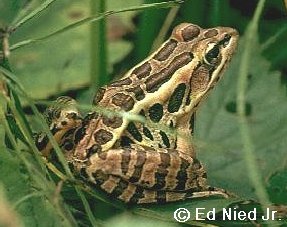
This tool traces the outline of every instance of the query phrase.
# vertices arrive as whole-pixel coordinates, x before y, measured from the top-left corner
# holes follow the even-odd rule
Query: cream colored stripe
[[[134,185],[130,183],[129,182],[128,186],[118,198],[124,201],[125,202],[129,202],[130,200],[133,196],[136,190],[137,186]]]
[[[140,199],[139,199],[138,203],[140,204],[141,203],[153,203],[157,202],[156,197],[156,191],[152,190],[144,190],[143,193],[144,197]]]
[[[176,177],[178,172],[180,169],[181,161],[177,154],[171,154],[170,159],[170,167],[168,169],[168,173],[166,177],[166,189],[174,189],[177,185],[177,181]]]
[[[137,152],[133,149],[132,151],[131,149],[130,158],[127,174],[126,172],[126,179],[130,179],[132,176],[135,170],[135,166],[137,162]]]
[[[113,176],[109,176],[108,180],[105,181],[101,186],[102,189],[109,193],[113,193],[112,192],[114,189],[118,184],[120,180],[121,179]]]
[[[166,192],[166,201],[168,202],[177,201],[185,199],[185,197],[186,193],[182,192],[183,193],[179,192]]]
[[[101,170],[103,173],[108,174],[118,175],[118,176],[122,175],[121,165],[122,155],[122,151],[124,150],[119,149],[117,150],[111,150],[107,152],[107,156],[106,159],[102,160],[104,159],[99,158],[97,154],[93,155],[90,159],[91,164],[88,167],[88,172],[96,172],[97,170]]]
[[[144,164],[140,180],[140,185],[142,185],[148,187],[152,187],[156,182],[155,178],[155,174],[158,169],[159,164],[160,166],[161,161],[159,153],[155,151],[147,151],[146,154],[147,156],[146,163]]]

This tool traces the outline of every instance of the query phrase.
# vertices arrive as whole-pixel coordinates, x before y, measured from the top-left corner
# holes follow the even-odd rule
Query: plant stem
[[[98,89],[101,85],[106,84],[109,80],[107,77],[107,48],[106,43],[107,45],[106,34],[106,18],[98,21],[90,25],[90,78],[91,88],[94,91]],[[91,15],[98,15],[105,12],[105,0],[91,0]]]
[[[255,189],[255,192],[263,207],[265,207],[270,204],[268,196],[264,186],[256,158],[254,150],[255,150],[253,142],[251,136],[250,128],[248,125],[248,120],[246,116],[246,91],[248,75],[249,66],[251,61],[252,46],[256,40],[256,35],[258,28],[258,22],[264,6],[265,0],[260,0],[258,4],[252,20],[248,26],[245,35],[245,39],[242,56],[239,69],[240,69],[239,74],[237,90],[237,101],[239,120],[239,129],[241,136],[243,144],[243,149],[245,161],[247,168],[249,178]]]

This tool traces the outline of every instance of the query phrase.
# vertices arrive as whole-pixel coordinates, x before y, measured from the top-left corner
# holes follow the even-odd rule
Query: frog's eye
[[[219,45],[223,45],[221,46],[226,47],[229,43],[231,39],[231,35],[227,34],[226,34],[222,40],[217,44]]]
[[[217,45],[214,45],[214,47],[212,49],[208,50],[204,57],[205,62],[210,65],[212,65],[216,63],[217,61],[217,59],[220,53],[220,49],[218,48],[221,48]]]

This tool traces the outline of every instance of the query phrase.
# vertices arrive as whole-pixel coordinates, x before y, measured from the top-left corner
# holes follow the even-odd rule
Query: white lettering
[[[200,218],[205,214],[203,213],[198,212],[201,210],[205,210],[205,208],[196,208],[196,220],[206,220],[204,218]]]
[[[248,212],[244,211],[237,211],[237,208],[231,208],[225,209],[225,207],[222,211],[223,215],[223,220],[242,220],[240,221],[247,220],[256,220],[256,214],[257,216],[256,208]]]
[[[215,213],[215,208],[212,208],[212,210],[206,213],[208,214],[206,216],[208,220],[215,220],[215,216],[216,212]]]
[[[265,215],[262,216],[262,220],[266,221],[269,220],[275,220],[275,215],[277,211],[270,211],[270,209],[271,208],[267,208],[265,214],[267,215],[263,216]],[[270,213],[271,212],[271,216],[270,218]]]
[[[227,220],[225,219],[229,220],[232,220],[232,212],[231,208],[228,208],[228,210],[225,208],[224,207],[222,211],[223,215],[223,220]]]
[[[251,220],[256,221],[256,216],[257,214],[256,209],[255,207],[252,211],[248,212],[248,219]]]
[[[242,211],[239,211],[237,214],[237,218],[242,221],[245,220],[246,220],[246,215],[247,217],[246,212]]]

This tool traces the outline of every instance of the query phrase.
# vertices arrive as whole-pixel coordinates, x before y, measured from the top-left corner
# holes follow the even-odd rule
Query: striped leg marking
[[[89,160],[90,164],[87,166],[86,171],[91,180],[102,189],[118,199],[128,203],[159,203],[183,200],[187,198],[210,196],[211,195],[225,195],[222,191],[211,189],[206,182],[206,173],[199,161],[179,151],[172,149],[155,149],[148,147],[141,146],[136,144],[131,147],[119,149],[113,149],[106,152],[94,154]]]

